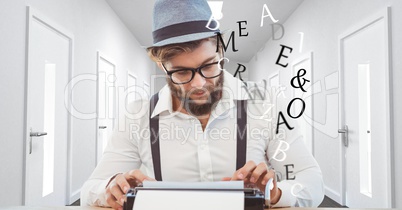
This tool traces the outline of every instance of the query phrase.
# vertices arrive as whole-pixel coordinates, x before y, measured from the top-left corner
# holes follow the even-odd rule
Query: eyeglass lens
[[[195,73],[195,71],[191,69],[183,69],[174,72],[171,74],[171,78],[174,83],[176,83],[181,84],[190,82],[193,78]],[[208,64],[200,68],[200,72],[203,77],[208,78],[212,78],[217,76],[221,73],[221,69],[218,67],[219,63],[217,62],[213,62],[215,63]]]

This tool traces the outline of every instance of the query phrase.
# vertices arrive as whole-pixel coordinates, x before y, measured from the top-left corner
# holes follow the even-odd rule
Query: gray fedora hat
[[[220,33],[220,29],[212,30],[216,28],[217,24],[214,20],[210,21],[212,14],[211,10],[206,0],[156,0],[153,12],[153,43],[152,47],[157,47],[172,44],[181,43],[198,40],[214,36],[218,33]]]

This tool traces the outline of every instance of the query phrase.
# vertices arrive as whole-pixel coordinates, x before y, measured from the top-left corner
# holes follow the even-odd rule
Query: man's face
[[[167,80],[168,84],[174,97],[180,101],[182,106],[179,108],[184,108],[189,114],[198,116],[210,113],[212,109],[221,98],[223,82],[223,73],[217,77],[209,79],[202,77],[199,73],[195,73],[194,78],[189,83],[178,85],[173,83],[169,77]],[[216,51],[216,45],[210,41],[203,41],[200,46],[190,53],[183,53],[176,56],[164,64],[164,65],[168,71],[186,68],[197,68],[203,65],[219,61],[220,57]]]

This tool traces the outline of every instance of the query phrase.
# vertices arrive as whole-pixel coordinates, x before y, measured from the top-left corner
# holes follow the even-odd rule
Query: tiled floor
[[[339,204],[333,200],[326,196],[325,195],[323,202],[317,207],[322,207],[337,208],[348,208],[347,206],[343,206]]]
[[[80,199],[79,199],[70,205],[68,206],[80,206]]]

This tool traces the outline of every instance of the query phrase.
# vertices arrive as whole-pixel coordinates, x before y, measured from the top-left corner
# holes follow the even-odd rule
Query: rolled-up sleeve
[[[138,125],[139,122],[133,122],[135,121],[124,119],[123,130],[117,126],[112,136],[109,140],[101,159],[97,166],[87,181],[86,181],[81,189],[81,206],[102,206],[107,207],[106,196],[105,194],[107,185],[114,176],[119,173],[124,173],[134,169],[139,169],[142,164],[139,151],[139,139],[134,137],[138,135],[133,135],[132,132],[136,132],[132,125]]]
[[[288,116],[288,110],[289,98],[283,97],[279,93],[275,95],[271,93],[271,98],[260,99],[254,95],[255,99],[249,101],[248,106],[249,112],[248,119],[251,124],[252,128],[258,128],[263,131],[259,138],[251,138],[258,141],[250,142],[248,157],[258,163],[266,160],[276,172],[277,185],[281,190],[282,194],[279,200],[273,207],[286,207],[290,206],[309,207],[316,207],[322,202],[324,195],[324,185],[321,170],[317,162],[311,153],[306,147],[299,123],[304,118],[302,117],[295,119]],[[261,160],[260,153],[264,153],[265,160]],[[262,149],[266,151],[261,152]]]
[[[322,202],[324,195],[324,187],[321,170],[318,164],[313,156],[307,148],[299,131],[298,128],[288,129],[284,126],[285,132],[281,134],[284,138],[275,138],[269,142],[267,155],[270,162],[277,173],[278,181],[278,187],[281,189],[282,193],[280,200],[273,207],[297,206],[302,207],[316,207]],[[296,127],[298,124],[292,124]]]

